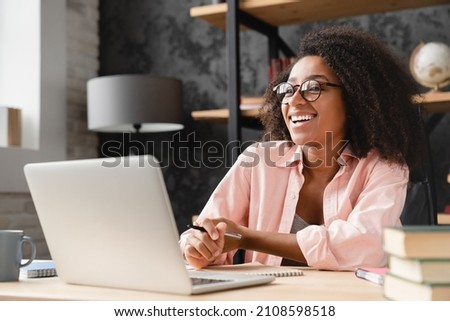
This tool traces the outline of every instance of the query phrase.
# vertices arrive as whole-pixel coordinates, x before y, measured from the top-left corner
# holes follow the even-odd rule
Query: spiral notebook
[[[253,263],[249,263],[230,265],[224,265],[210,266],[201,270],[213,272],[230,273],[238,273],[250,275],[275,276],[273,277],[289,277],[302,276],[303,272],[300,268],[283,266],[279,267],[266,265],[256,262],[251,262]]]
[[[52,260],[34,260],[31,264],[25,267],[21,268],[21,277],[34,278],[53,277],[57,276],[57,272],[54,264]]]

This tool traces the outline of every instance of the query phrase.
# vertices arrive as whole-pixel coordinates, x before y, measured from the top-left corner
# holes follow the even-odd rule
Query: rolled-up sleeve
[[[250,191],[249,175],[250,166],[245,166],[246,163],[251,164],[252,159],[248,157],[246,153],[243,152],[215,189],[199,216],[197,220],[200,224],[204,218],[209,217],[207,218],[223,217],[231,220],[241,225],[248,226],[249,191]],[[236,251],[231,251],[220,256],[213,264],[232,264],[234,255]],[[186,239],[192,231],[188,230],[181,234],[179,244],[183,252],[186,245]]]

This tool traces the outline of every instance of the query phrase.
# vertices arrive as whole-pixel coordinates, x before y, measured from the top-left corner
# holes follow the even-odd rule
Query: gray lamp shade
[[[114,75],[90,79],[87,84],[88,129],[100,132],[134,132],[137,125],[141,132],[152,132],[173,131],[183,129],[182,120],[182,86],[181,81],[177,79],[150,75]]]

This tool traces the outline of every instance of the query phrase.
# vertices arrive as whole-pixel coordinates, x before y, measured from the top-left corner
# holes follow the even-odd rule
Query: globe
[[[423,86],[437,90],[450,84],[450,47],[444,43],[436,42],[431,42],[427,43],[420,43],[413,51],[410,58],[410,70],[415,80]]]

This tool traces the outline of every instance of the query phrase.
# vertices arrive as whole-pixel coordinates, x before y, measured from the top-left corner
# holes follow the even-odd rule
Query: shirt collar
[[[290,167],[295,166],[298,162],[302,162],[303,160],[302,146],[300,145],[293,144],[292,142],[288,142],[291,144],[286,144],[284,149],[281,148],[277,148],[280,153],[280,156],[275,163],[276,167]]]
[[[277,142],[275,151],[276,150],[278,153],[277,159],[274,164],[278,167],[291,167],[295,166],[299,163],[303,163],[303,158],[302,145],[296,145],[291,142],[285,141],[281,142]],[[354,153],[350,144],[348,143],[337,160],[340,166],[346,166],[349,161],[353,158],[359,160],[360,158],[354,155]],[[273,155],[273,153],[270,154]]]
[[[352,148],[350,144],[347,144],[343,151],[340,155],[337,160],[340,166],[346,166],[348,161],[352,158],[357,159],[355,160],[360,160],[360,158],[355,155]]]

